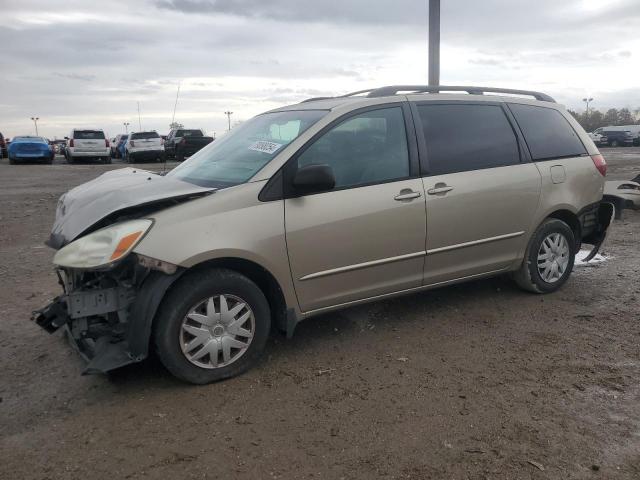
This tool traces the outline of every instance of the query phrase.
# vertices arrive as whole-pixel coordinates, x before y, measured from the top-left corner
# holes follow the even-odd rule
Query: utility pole
[[[228,119],[228,129],[230,132],[231,126],[231,115],[234,113],[231,111],[225,111],[224,114],[227,115]]]
[[[583,102],[587,103],[586,104],[586,111],[585,115],[588,120],[589,114],[589,105],[594,99],[590,97],[588,98],[583,98]]]
[[[440,83],[440,0],[428,0],[429,5],[428,56],[428,78],[429,86],[438,86]]]
[[[128,126],[131,124],[128,122],[124,122],[123,124],[125,127],[125,133],[128,134]]]
[[[138,112],[139,126],[139,131],[142,131],[141,123],[140,108],[140,104],[138,100],[137,105]]]
[[[38,129],[37,121],[39,120],[39,117],[31,117],[31,120],[34,122],[35,126],[36,136],[39,136]]]

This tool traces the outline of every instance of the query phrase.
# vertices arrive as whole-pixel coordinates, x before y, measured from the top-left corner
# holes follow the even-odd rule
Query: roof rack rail
[[[305,103],[315,101],[330,99],[340,98],[344,98],[372,92],[377,89],[367,89],[349,93],[347,94],[336,96],[326,96],[314,97],[303,100],[299,103]]]
[[[404,85],[398,85],[396,86],[387,86],[375,89],[369,91],[368,97],[379,97],[395,95],[400,92],[419,93],[461,92],[466,92],[472,95],[482,95],[485,93],[504,93],[509,94],[531,96],[540,101],[556,103],[552,97],[544,93],[533,91],[512,89],[488,87],[470,86],[444,86]],[[354,94],[366,92],[367,91],[355,92]]]

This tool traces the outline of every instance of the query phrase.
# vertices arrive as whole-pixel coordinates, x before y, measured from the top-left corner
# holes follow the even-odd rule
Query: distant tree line
[[[588,115],[586,111],[580,113],[570,110],[569,111],[587,132],[591,132],[598,128],[608,126],[625,125],[640,124],[640,108],[635,109],[633,112],[627,108],[618,109],[612,108],[604,113],[595,109],[589,109]]]

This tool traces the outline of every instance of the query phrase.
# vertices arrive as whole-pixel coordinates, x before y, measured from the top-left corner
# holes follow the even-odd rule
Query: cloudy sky
[[[125,120],[138,130],[137,101],[140,105],[142,128],[166,132],[171,119],[177,87],[182,86],[175,120],[219,134],[226,129],[225,109],[233,111],[233,121],[243,120],[268,109],[319,95],[328,95],[388,84],[427,83],[427,0],[0,0],[2,27],[0,31],[0,131],[9,136],[34,133],[30,116],[39,116],[40,133],[50,137],[66,135],[74,126],[95,126],[103,128],[112,136],[122,131]],[[543,90],[573,108],[581,108],[584,95],[594,96],[594,108],[640,107],[640,0],[442,0],[442,84],[467,84]]]

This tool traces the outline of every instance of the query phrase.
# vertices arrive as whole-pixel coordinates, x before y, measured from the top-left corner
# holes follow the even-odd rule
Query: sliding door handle
[[[427,191],[428,195],[433,195],[444,194],[452,190],[453,190],[454,187],[439,183],[435,187],[428,190]]]

